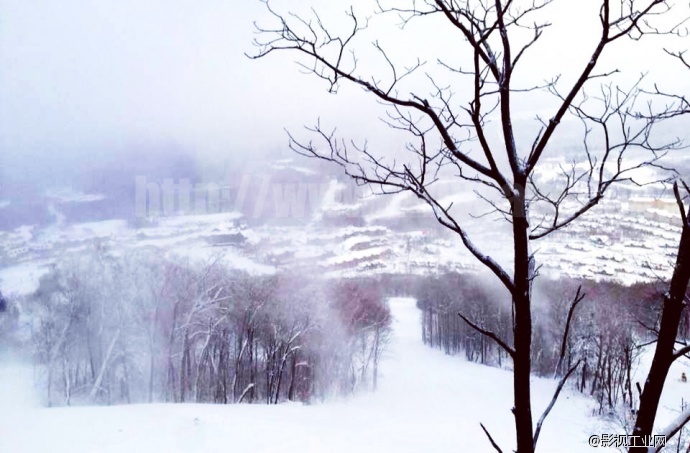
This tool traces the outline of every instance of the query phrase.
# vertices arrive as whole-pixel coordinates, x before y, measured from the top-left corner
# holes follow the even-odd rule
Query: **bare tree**
[[[657,338],[652,363],[643,389],[640,394],[640,403],[632,435],[641,436],[648,436],[652,434],[661,396],[670,367],[678,359],[690,353],[690,345],[684,344],[677,350],[679,330],[688,301],[687,291],[690,280],[690,208],[686,208],[684,202],[690,195],[690,188],[684,180],[680,179],[674,183],[673,190],[679,210],[682,227],[676,260],[668,291],[664,296],[662,310],[658,329],[654,332]],[[690,102],[681,94],[669,94],[661,91],[655,86],[654,94],[659,95],[671,100],[672,104],[663,114],[668,118],[690,114]],[[686,411],[668,427],[663,430],[663,434],[669,438],[676,434],[690,419],[690,412]],[[690,64],[683,52],[665,51],[677,60],[689,70]],[[631,447],[630,452],[643,451],[642,447]]]
[[[682,229],[676,262],[669,289],[664,298],[663,307],[652,364],[640,396],[640,404],[632,434],[638,436],[650,436],[652,432],[661,396],[669,370],[674,361],[690,353],[690,346],[686,345],[676,350],[678,330],[688,299],[687,292],[690,279],[690,209],[686,209],[683,203],[678,183],[674,185],[674,192],[679,208],[682,221]],[[671,437],[686,423],[690,420],[690,413],[686,413],[673,424],[678,428],[664,430],[665,434]],[[646,451],[644,447],[631,447],[629,452],[637,452]],[[687,185],[683,184],[689,196],[690,190]]]
[[[397,62],[378,40],[372,44],[380,60],[364,66],[357,56],[367,52],[359,44],[370,23],[351,8],[345,13],[350,27],[328,23],[315,9],[306,14],[281,13],[266,2],[274,27],[258,26],[257,52],[250,57],[261,58],[280,50],[295,53],[303,70],[324,80],[333,93],[345,82],[360,87],[389,109],[384,122],[393,128],[410,134],[404,158],[394,158],[368,149],[367,144],[345,140],[319,122],[309,129],[320,142],[302,141],[289,134],[291,148],[299,154],[332,162],[357,181],[383,193],[409,192],[428,204],[439,223],[458,235],[467,250],[496,276],[511,294],[513,309],[513,344],[465,319],[474,328],[497,343],[513,360],[514,407],[517,453],[532,453],[536,446],[530,391],[532,323],[532,282],[539,272],[531,243],[565,227],[596,206],[611,186],[624,181],[635,183],[635,169],[657,165],[665,152],[678,146],[678,141],[659,143],[651,139],[656,125],[664,116],[664,111],[634,116],[629,114],[645,98],[636,85],[625,90],[605,81],[615,72],[596,72],[606,50],[622,38],[674,32],[677,26],[661,30],[653,20],[668,16],[672,3],[664,0],[600,0],[599,14],[591,19],[598,28],[595,45],[572,82],[566,83],[557,76],[541,85],[517,87],[517,76],[532,69],[523,57],[536,49],[550,24],[542,18],[555,0],[432,0],[396,2],[394,7],[382,1],[377,2],[377,14],[399,16],[403,30],[415,33],[411,23],[428,20],[433,28],[442,23],[458,34],[456,58],[467,60],[456,62],[441,54],[433,72],[423,70],[429,63],[421,57],[410,64]],[[492,213],[506,220],[511,227],[512,264],[502,264],[484,252],[470,236],[467,224],[437,193],[434,185],[449,172],[491,205]],[[583,141],[571,166],[562,168],[558,186],[541,184],[539,168],[547,151],[551,151],[558,126],[569,117],[584,125]],[[548,119],[539,118],[539,132],[523,142],[516,132],[516,120],[511,108],[515,99],[536,96],[541,90],[553,96],[553,112]],[[390,70],[386,73],[367,73],[368,68],[382,66]],[[498,123],[498,141],[489,124]],[[500,451],[488,432],[492,445]]]

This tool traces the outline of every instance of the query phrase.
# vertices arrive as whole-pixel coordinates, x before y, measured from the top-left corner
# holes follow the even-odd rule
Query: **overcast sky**
[[[256,0],[62,0],[0,0],[0,162],[6,167],[82,156],[97,159],[112,151],[136,147],[174,146],[206,157],[249,152],[276,152],[285,148],[284,127],[296,128],[321,116],[332,123],[344,124],[364,136],[374,135],[385,142],[387,131],[370,121],[381,113],[372,101],[370,110],[362,111],[359,94],[349,90],[339,96],[325,95],[325,84],[300,74],[289,55],[251,62],[243,53],[252,51],[253,19],[270,24],[264,6]],[[554,22],[571,26],[545,39],[549,57],[531,62],[538,79],[545,64],[552,75],[581,61],[593,41],[576,23],[594,2],[566,2],[552,10]],[[622,46],[618,59],[659,69],[659,60],[646,56],[644,48],[628,55]],[[687,86],[688,74],[677,75],[677,68],[670,66],[659,76]],[[412,55],[417,50],[412,42],[401,41],[399,50]],[[328,4],[331,9],[343,10],[347,2],[337,1]],[[393,37],[387,44],[396,45]],[[525,116],[533,115],[528,107]]]
[[[274,79],[243,56],[243,51],[250,50],[252,17],[261,11],[254,2],[246,1],[239,9],[234,1],[120,1],[11,1],[0,1],[0,96],[2,149],[33,153],[104,146],[127,146],[131,143],[174,143],[189,147],[244,148],[271,143],[266,133],[259,130],[256,116],[267,114],[252,107],[254,97],[258,98]]]

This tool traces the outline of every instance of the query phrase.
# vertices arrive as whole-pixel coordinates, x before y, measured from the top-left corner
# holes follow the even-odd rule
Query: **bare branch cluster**
[[[561,89],[558,76],[543,84],[525,88],[515,87],[511,79],[522,58],[543,36],[550,23],[532,16],[550,6],[553,0],[507,1],[478,1],[438,0],[410,1],[405,5],[377,0],[378,14],[397,14],[403,29],[412,21],[433,15],[441,17],[459,36],[472,57],[464,66],[438,59],[438,70],[470,78],[473,89],[461,101],[449,86],[441,85],[439,74],[423,73],[431,88],[428,97],[401,89],[409,75],[425,70],[426,62],[418,59],[412,66],[400,67],[378,41],[371,43],[391,73],[385,78],[364,74],[358,65],[356,37],[369,26],[370,18],[360,18],[352,7],[345,13],[350,25],[347,32],[337,36],[314,9],[310,18],[278,13],[267,1],[268,10],[279,26],[271,28],[256,26],[260,36],[255,43],[259,51],[251,58],[260,58],[278,50],[291,50],[307,58],[297,61],[305,71],[327,81],[331,91],[336,91],[340,83],[348,82],[361,87],[390,109],[383,120],[389,127],[410,133],[411,139],[405,147],[411,158],[403,162],[385,159],[381,154],[336,137],[335,130],[324,129],[320,123],[307,129],[322,140],[303,143],[290,134],[290,146],[301,154],[335,162],[359,183],[372,185],[382,193],[411,192],[427,203],[442,224],[460,235],[466,247],[510,288],[510,280],[500,268],[477,249],[464,228],[453,218],[450,205],[441,205],[430,190],[444,167],[452,168],[455,175],[466,181],[479,184],[481,198],[488,202],[493,211],[509,219],[515,214],[514,203],[520,192],[526,192],[529,203],[544,204],[550,212],[534,223],[530,239],[541,238],[569,224],[598,204],[609,187],[620,182],[636,183],[634,171],[644,167],[656,166],[665,153],[682,145],[679,140],[658,144],[651,140],[654,126],[679,111],[680,102],[672,103],[659,111],[637,108],[643,102],[639,83],[625,90],[608,83],[598,88],[596,95],[589,96],[584,89],[588,82],[609,77],[612,73],[596,74],[594,70],[605,48],[623,37],[638,39],[647,34],[678,34],[685,20],[680,20],[665,29],[655,25],[654,18],[668,14],[672,4],[664,0],[611,2],[602,0],[599,15],[601,36],[573,85]],[[584,134],[581,154],[569,168],[561,168],[558,191],[542,188],[534,171],[560,123],[570,115],[583,124]],[[542,127],[525,156],[516,140],[511,110],[513,95],[537,90],[547,91],[558,101],[558,108],[549,119],[537,118]],[[499,118],[502,145],[493,144],[487,126],[494,117]],[[646,157],[630,164],[624,157],[636,150],[648,151]],[[531,32],[531,38],[522,42],[510,37],[512,32]],[[502,161],[508,161],[510,172],[501,167]]]

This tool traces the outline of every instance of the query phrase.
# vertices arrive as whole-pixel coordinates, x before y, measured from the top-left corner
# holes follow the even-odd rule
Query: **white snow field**
[[[388,352],[382,363],[378,390],[372,393],[364,392],[355,397],[315,404],[241,405],[164,404],[93,407],[39,408],[28,390],[31,380],[31,369],[14,367],[0,370],[0,417],[0,453],[188,453],[240,452],[255,453],[354,453],[377,452],[404,453],[489,452],[493,450],[478,424],[482,421],[505,452],[514,449],[514,435],[511,411],[512,385],[510,371],[470,363],[424,346],[421,340],[420,313],[413,299],[390,299],[394,319],[393,334]],[[587,445],[590,434],[605,432],[601,420],[591,416],[591,402],[575,392],[566,389],[544,425],[537,450],[548,453],[597,451]],[[535,422],[550,399],[556,382],[534,377],[533,396]]]

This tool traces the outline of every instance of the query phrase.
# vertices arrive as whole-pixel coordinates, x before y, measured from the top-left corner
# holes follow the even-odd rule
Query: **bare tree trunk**
[[[150,353],[149,369],[148,402],[151,403],[153,402],[155,368],[155,359],[156,355],[155,344],[155,336],[156,326],[158,325],[158,321],[160,309],[160,298],[156,304],[153,318],[149,325],[148,337],[149,345],[149,355]]]
[[[179,301],[174,303],[173,312],[173,316],[170,328],[170,332],[168,340],[168,362],[167,385],[170,397],[174,403],[176,400],[175,368],[173,358],[174,354],[175,334],[177,327],[177,322],[179,307]]]
[[[280,362],[280,367],[279,367],[277,380],[274,399],[274,404],[278,404],[279,400],[284,371],[288,356],[294,351],[289,350],[290,346],[290,343],[287,343]]]
[[[294,401],[294,393],[296,376],[296,366],[297,354],[293,354],[292,357],[290,369],[290,381],[288,393],[288,401]]]
[[[641,436],[647,436],[652,434],[654,424],[660,399],[670,366],[678,356],[674,351],[675,342],[685,303],[685,297],[690,279],[690,227],[686,221],[683,227],[675,269],[672,277],[669,291],[665,296],[658,338],[652,363],[640,400],[640,405],[632,435]],[[643,452],[647,449],[640,447],[631,447],[630,452]]]
[[[253,404],[255,397],[256,379],[258,374],[257,367],[258,357],[258,349],[255,344],[254,337],[254,333],[253,329],[250,329],[248,338],[249,346],[249,355],[250,361],[249,365],[250,373],[250,383],[252,384],[249,395],[249,402]]]
[[[119,338],[120,334],[120,330],[118,329],[115,334],[109,345],[106,355],[103,360],[99,373],[93,385],[90,393],[88,398],[93,401],[97,394],[100,389],[101,384],[106,371],[115,346]]]
[[[63,377],[64,383],[65,401],[65,405],[70,406],[71,404],[71,382],[69,374],[69,368],[68,363],[65,357],[63,355]]]
[[[248,341],[244,336],[244,327],[241,332],[241,336],[238,340],[239,350],[236,355],[234,367],[234,374],[232,382],[232,392],[233,402],[237,402],[237,394],[240,376],[240,373],[242,369],[242,362],[245,350],[247,349]]]
[[[154,380],[154,370],[155,352],[152,347],[149,352],[150,352],[149,374],[148,391],[148,402],[151,403],[153,402]]]
[[[126,404],[131,404],[129,377],[130,374],[128,364],[127,366],[127,361],[126,357],[122,357],[123,376],[123,380],[121,381],[122,385],[122,392],[121,397],[128,403]]]
[[[587,367],[587,361],[586,356],[584,362],[582,369],[581,376],[580,388],[579,389],[581,393],[584,391],[586,383]]]
[[[52,407],[52,391],[53,369],[53,363],[52,361],[48,363],[47,392],[47,405],[48,407]]]
[[[600,334],[599,339],[599,347],[597,359],[597,363],[593,377],[591,389],[589,394],[593,396],[598,387],[599,376],[601,375],[602,360],[604,355],[603,350],[603,338]]]
[[[372,387],[375,391],[377,389],[378,379],[378,368],[380,356],[381,329],[380,325],[375,325],[375,332],[374,343],[373,347],[374,351],[373,359],[374,361],[373,365],[372,378]]]
[[[180,365],[180,385],[179,394],[180,402],[185,402],[186,394],[187,390],[190,388],[191,370],[190,338],[188,333],[185,329],[183,340],[182,355]]]
[[[531,344],[532,330],[531,307],[531,283],[533,264],[529,249],[529,228],[527,216],[527,208],[523,191],[513,203],[514,267],[514,287],[512,298],[515,311],[514,332],[514,405],[513,412],[515,419],[517,446],[517,451],[521,453],[530,453],[534,452],[533,435],[533,424],[531,408]]]

